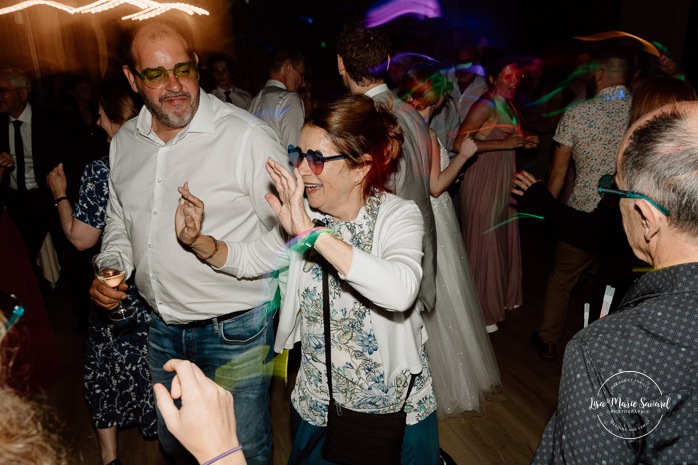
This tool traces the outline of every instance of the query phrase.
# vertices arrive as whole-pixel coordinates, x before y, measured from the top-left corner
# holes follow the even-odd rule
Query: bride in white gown
[[[452,201],[446,190],[456,177],[465,163],[477,150],[475,143],[468,138],[461,146],[460,152],[450,160],[447,151],[437,139],[435,132],[430,129],[432,140],[432,158],[430,180],[431,202],[435,219],[437,238],[436,302],[433,311],[422,313],[428,336],[426,347],[432,369],[433,382],[437,401],[437,414],[441,420],[468,410],[483,411],[487,395],[501,389],[500,375],[489,337],[487,333]],[[400,89],[401,98],[412,105],[428,123],[432,113],[443,101],[448,92],[446,80],[435,63],[421,63],[414,66],[404,75]]]

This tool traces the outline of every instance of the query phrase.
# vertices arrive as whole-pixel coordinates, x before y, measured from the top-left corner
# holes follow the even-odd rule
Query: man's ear
[[[635,199],[635,210],[639,213],[642,227],[643,227],[643,235],[648,244],[652,238],[659,232],[661,227],[666,224],[666,217],[649,202],[643,199]]]
[[[338,70],[340,75],[344,75],[346,73],[346,69],[344,65],[342,57],[338,54],[337,55],[337,62]]]
[[[30,89],[26,88],[21,88],[20,90],[19,88],[20,97],[23,102],[28,102],[29,100],[30,93]]]
[[[283,77],[284,76],[288,76],[292,69],[293,69],[293,65],[291,60],[290,59],[285,61],[282,65],[281,69]]]
[[[138,93],[138,89],[135,83],[135,77],[127,65],[122,65],[122,69],[129,83],[131,88],[134,92]]]
[[[597,84],[598,85],[602,83],[602,81],[605,77],[605,71],[602,69],[600,69],[596,71],[595,76],[595,81]]]

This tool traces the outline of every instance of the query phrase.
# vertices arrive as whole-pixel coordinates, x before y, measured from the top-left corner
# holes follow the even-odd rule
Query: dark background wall
[[[580,46],[581,42],[572,38],[612,30],[620,30],[660,43],[668,48],[670,56],[680,63],[690,76],[695,75],[698,29],[689,25],[698,25],[698,6],[689,0],[587,0],[583,2],[500,0],[445,0],[441,3],[442,17],[435,20],[408,14],[383,26],[401,49],[429,55],[442,60],[452,58],[447,52],[456,46],[456,37],[465,35],[507,51],[546,57],[552,64],[562,66],[563,55]],[[269,51],[278,44],[295,47],[307,57],[315,93],[323,97],[343,91],[336,70],[336,36],[341,25],[349,18],[364,16],[372,8],[389,2],[333,0],[300,0],[292,1],[249,0],[229,2],[235,35],[231,43],[241,67],[247,72],[246,86],[251,91],[257,91],[266,77],[266,61]],[[393,2],[398,9],[405,2]]]
[[[448,60],[457,43],[455,37],[464,35],[512,52],[543,56],[554,71],[569,63],[569,52],[582,43],[572,37],[612,30],[621,30],[667,46],[670,56],[679,62],[689,77],[698,74],[698,3],[687,0],[589,0],[582,1],[501,0],[441,0],[442,17],[433,19],[407,15],[382,26],[393,38],[400,49],[427,54],[437,59]],[[164,16],[178,22],[191,33],[197,50],[204,59],[214,52],[227,52],[235,57],[242,71],[239,86],[256,93],[267,77],[267,61],[270,50],[279,45],[294,46],[307,57],[309,72],[315,94],[323,98],[343,91],[336,70],[336,36],[342,24],[349,18],[364,16],[371,9],[389,3],[364,0],[187,0],[193,4],[206,8],[212,13],[204,18],[171,11]],[[119,18],[134,11],[132,6],[124,5],[108,12],[95,15],[71,15],[46,6],[36,6],[18,13],[0,16],[0,64],[22,67],[48,84],[37,88],[37,94],[49,98],[61,82],[50,79],[63,73],[82,73],[97,82],[109,71],[119,71],[118,49],[120,28],[134,25]],[[61,0],[67,3],[85,5],[93,0]],[[411,2],[396,1],[391,8],[398,9]],[[7,6],[20,0],[3,0],[0,6]],[[427,0],[413,2],[426,4]]]

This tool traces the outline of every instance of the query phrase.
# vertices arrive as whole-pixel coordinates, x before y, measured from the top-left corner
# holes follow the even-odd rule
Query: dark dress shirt
[[[698,263],[689,263],[652,271],[639,278],[626,295],[618,311],[592,324],[573,338],[566,348],[557,409],[546,428],[532,464],[698,464],[698,310]],[[630,401],[627,391],[632,386],[636,397],[667,402],[666,407],[648,408],[642,413],[632,409],[613,409],[611,401],[622,395]],[[635,385],[613,382],[640,375],[628,372],[640,372],[645,382]],[[592,399],[606,401],[607,407],[591,409]],[[607,426],[612,424],[627,427],[627,433]],[[636,432],[628,432],[632,428],[638,428]]]

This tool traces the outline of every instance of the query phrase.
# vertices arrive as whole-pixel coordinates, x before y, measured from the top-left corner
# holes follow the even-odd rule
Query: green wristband
[[[328,228],[314,228],[309,232],[302,236],[298,236],[297,240],[295,245],[309,249],[313,248],[315,243],[320,235],[324,233],[332,234],[332,230]]]

